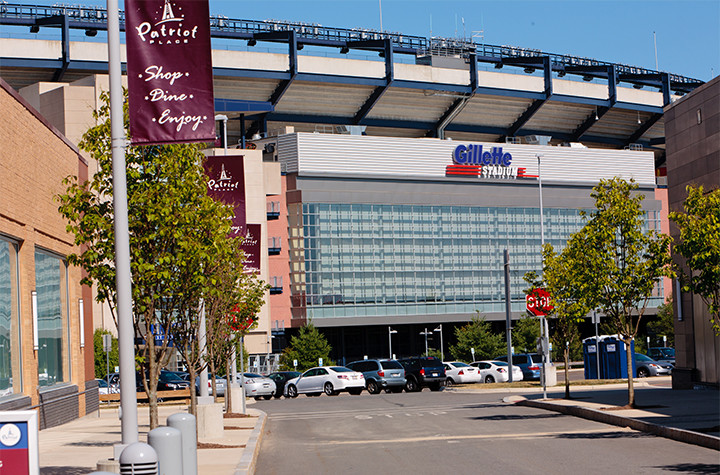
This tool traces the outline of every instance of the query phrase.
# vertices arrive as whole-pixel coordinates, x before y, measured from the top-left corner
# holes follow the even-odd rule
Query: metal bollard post
[[[140,442],[136,442],[127,446],[122,452],[119,458],[121,475],[158,475],[158,457],[156,452],[150,445]]]
[[[158,475],[179,475],[183,473],[181,432],[177,429],[170,427],[159,427],[148,432],[148,444],[156,451],[158,460]]]
[[[194,415],[187,413],[181,412],[170,415],[167,419],[168,426],[177,429],[181,432],[182,450],[182,458],[183,470],[182,475],[197,475],[198,471],[197,458],[197,440],[196,419]]]

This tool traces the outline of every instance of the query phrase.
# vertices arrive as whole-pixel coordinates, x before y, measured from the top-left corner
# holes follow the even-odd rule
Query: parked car
[[[509,381],[508,363],[503,361],[488,360],[472,362],[471,366],[478,368],[482,381],[486,383],[505,382]],[[513,366],[513,382],[523,380],[523,374],[522,369],[518,366]]]
[[[98,393],[104,395],[116,393],[119,393],[119,387],[116,385],[112,385],[108,386],[107,380],[103,379],[96,379],[98,386]]]
[[[259,401],[261,397],[266,400],[268,400],[272,398],[276,388],[275,382],[269,378],[256,373],[251,373],[248,372],[238,375],[238,383],[245,388],[245,393],[246,397],[252,397]]]
[[[523,375],[523,380],[540,380],[541,378],[542,355],[535,353],[527,353],[525,354],[514,354],[512,357],[512,365],[521,367]],[[503,355],[495,358],[496,361],[503,361],[507,363],[508,361],[507,355]]]
[[[370,394],[377,394],[384,390],[395,392],[402,392],[406,382],[405,375],[405,371],[402,365],[396,360],[383,360],[370,359],[366,360],[361,360],[349,363],[346,367],[362,373],[365,379],[366,388]]]
[[[215,377],[215,385],[217,389],[217,395],[221,397],[225,395],[226,388],[227,384],[227,380],[222,377]],[[212,384],[212,375],[208,373],[208,383],[207,381],[208,389],[208,395],[214,395]],[[196,394],[200,395],[200,375],[196,376],[195,385]]]
[[[439,391],[444,387],[446,380],[446,374],[445,369],[441,361],[434,357],[412,357],[398,360],[404,368],[406,381],[405,390],[408,392],[414,392],[421,391],[423,387],[429,387],[431,391]]]
[[[648,356],[643,354],[635,353],[635,375],[639,378],[651,376],[663,376],[671,374],[673,367],[671,364],[658,362]]]
[[[294,398],[299,394],[306,394],[309,396],[318,396],[324,392],[331,397],[338,394],[342,391],[346,391],[354,395],[359,395],[365,387],[365,383],[363,374],[345,367],[339,366],[332,366],[330,367],[318,367],[312,368],[306,371],[299,377],[289,380],[286,384],[285,391],[285,396]]]
[[[161,370],[159,375],[158,382],[157,391],[168,391],[185,389],[189,388],[189,382],[182,379],[174,372],[165,370]]]
[[[299,377],[302,373],[295,371],[275,371],[267,376],[274,381],[275,385],[275,390],[273,394],[274,398],[280,398],[284,393],[286,383],[291,379]]]
[[[481,376],[477,368],[463,362],[443,362],[446,374],[446,379],[445,386],[449,387],[455,384],[461,384],[478,383],[482,381]]]
[[[647,356],[661,363],[665,363],[675,365],[675,349],[670,347],[653,347],[648,349]]]

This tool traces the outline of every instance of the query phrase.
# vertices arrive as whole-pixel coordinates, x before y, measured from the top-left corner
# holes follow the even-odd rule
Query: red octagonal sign
[[[551,303],[551,297],[548,291],[542,288],[537,288],[526,295],[526,309],[532,314],[536,316],[544,316],[552,312],[554,307]]]

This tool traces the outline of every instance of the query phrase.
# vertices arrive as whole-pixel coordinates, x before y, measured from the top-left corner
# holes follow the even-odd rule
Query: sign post
[[[546,374],[549,357],[548,353],[549,347],[549,337],[547,325],[546,315],[552,312],[553,308],[551,296],[548,291],[542,288],[535,288],[526,295],[526,308],[529,313],[540,318],[540,322],[541,340],[538,345],[542,353],[542,370],[541,375],[543,391],[543,397],[547,399],[547,392],[546,388],[547,382]]]

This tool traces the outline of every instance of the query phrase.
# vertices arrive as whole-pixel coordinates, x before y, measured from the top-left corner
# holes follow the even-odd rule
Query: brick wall
[[[56,391],[50,387],[47,394],[39,397],[37,356],[33,346],[33,327],[31,293],[35,288],[35,250],[39,248],[61,256],[66,256],[77,250],[73,243],[73,238],[65,229],[66,223],[59,213],[55,196],[64,191],[63,178],[86,172],[87,164],[76,148],[0,78],[0,109],[3,113],[3,119],[0,123],[0,140],[3,152],[0,157],[0,233],[16,242],[19,247],[18,254],[20,309],[20,338],[15,338],[13,353],[21,356],[22,375],[14,375],[14,396],[21,395],[29,397],[33,406],[56,397]],[[88,364],[86,352],[92,352],[92,338],[86,340],[87,346],[80,349],[79,299],[87,296],[79,282],[80,268],[69,267],[68,304],[62,309],[70,315],[63,315],[64,328],[63,372],[66,384],[62,390],[63,394],[71,388],[85,387],[86,371]],[[85,415],[85,398],[74,397],[74,407],[68,402],[54,404],[52,411],[61,406],[62,416],[52,416],[47,422],[66,421],[66,415]],[[92,328],[92,316],[86,305],[85,328]],[[87,375],[87,379],[95,379],[91,371]]]

